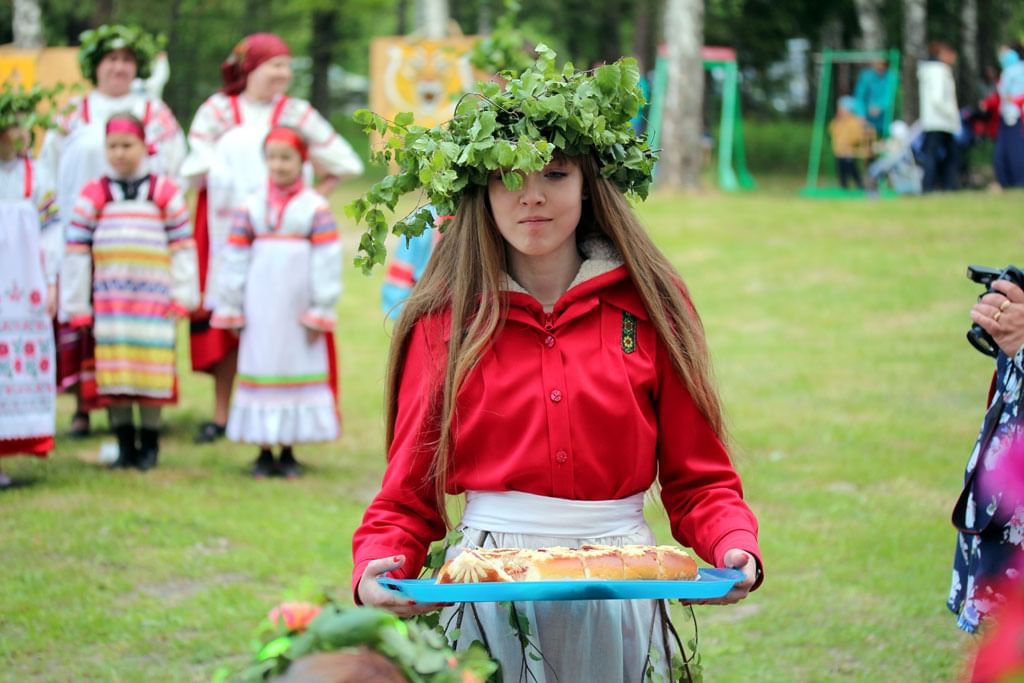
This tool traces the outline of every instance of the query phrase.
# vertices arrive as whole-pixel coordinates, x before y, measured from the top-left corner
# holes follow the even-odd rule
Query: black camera
[[[971,280],[986,287],[985,294],[996,291],[991,288],[992,283],[998,280],[1007,280],[1024,290],[1024,272],[1015,266],[1011,265],[1001,270],[991,268],[983,266],[972,265],[967,268],[967,277]],[[980,326],[976,322],[967,333],[967,338],[973,347],[982,353],[994,357],[998,356],[999,348],[989,333]]]

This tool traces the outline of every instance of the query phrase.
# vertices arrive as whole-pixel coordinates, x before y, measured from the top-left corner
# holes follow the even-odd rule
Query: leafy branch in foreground
[[[224,667],[214,677],[214,683],[256,683],[284,674],[297,662],[318,653],[346,653],[360,660],[372,651],[385,658],[411,683],[482,683],[498,670],[498,666],[478,642],[456,654],[443,633],[435,627],[401,619],[385,610],[368,607],[347,607],[329,600],[321,606],[305,603],[283,603],[271,611],[263,625],[253,661],[244,670],[233,673]]]
[[[635,59],[625,59],[587,71],[577,71],[571,63],[557,69],[555,52],[543,44],[536,47],[538,59],[519,76],[510,80],[505,88],[493,82],[478,82],[478,92],[467,94],[458,102],[453,119],[429,129],[415,124],[412,113],[401,112],[391,121],[365,109],[355,112],[354,120],[384,139],[383,148],[372,155],[377,163],[394,163],[398,172],[386,177],[344,208],[348,217],[366,226],[355,262],[366,274],[386,259],[385,239],[389,231],[404,237],[417,236],[433,223],[432,213],[424,206],[389,227],[385,212],[393,212],[401,196],[419,190],[440,215],[455,215],[462,193],[474,186],[485,186],[491,174],[497,172],[511,191],[520,188],[523,175],[542,170],[557,149],[569,157],[590,154],[597,160],[602,175],[616,184],[625,194],[643,199],[648,195],[656,156],[634,132],[630,121],[644,101],[639,85],[639,71]]]

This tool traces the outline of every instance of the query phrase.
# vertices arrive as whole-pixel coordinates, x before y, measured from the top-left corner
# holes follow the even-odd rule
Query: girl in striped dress
[[[238,363],[238,382],[227,422],[228,439],[260,445],[259,455],[251,470],[255,478],[279,475],[294,479],[302,472],[291,447],[294,443],[331,441],[339,435],[336,369],[332,331],[335,325],[335,307],[341,292],[341,247],[334,218],[324,197],[304,185],[301,171],[308,154],[306,142],[295,129],[282,127],[272,129],[263,143],[269,181],[264,190],[251,196],[237,215],[227,243],[217,282],[217,306],[210,323],[215,328],[241,330]],[[270,449],[277,444],[282,448],[276,462]]]
[[[118,438],[119,456],[114,467],[147,470],[157,465],[161,405],[176,403],[175,322],[199,305],[197,263],[188,212],[182,192],[171,179],[148,172],[144,125],[131,114],[116,114],[106,123],[105,153],[113,175],[93,180],[84,186],[67,229],[61,300],[72,326],[92,327],[95,341],[97,395],[110,409],[111,424]],[[138,444],[132,413],[135,402],[140,405],[141,425]]]

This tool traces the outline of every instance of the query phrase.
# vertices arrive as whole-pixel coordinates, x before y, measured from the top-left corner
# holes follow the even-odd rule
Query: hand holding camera
[[[971,265],[968,269],[968,278],[987,286],[987,290],[970,312],[974,324],[966,336],[975,349],[994,357],[999,349],[1011,359],[1024,345],[1024,273],[1012,265],[1001,271]]]

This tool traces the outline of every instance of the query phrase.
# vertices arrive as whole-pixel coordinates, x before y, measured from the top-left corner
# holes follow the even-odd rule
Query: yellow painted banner
[[[62,106],[76,93],[71,91],[71,86],[79,86],[77,93],[83,95],[91,89],[91,84],[82,77],[77,61],[78,47],[60,47],[37,49],[32,50],[17,48],[12,45],[0,45],[0,81],[5,85],[20,85],[27,89],[37,84],[51,86],[62,82],[67,88],[57,96],[57,103]],[[36,152],[41,143],[42,135],[36,135]]]
[[[14,53],[10,54],[0,51],[0,78],[5,86],[21,86],[26,89],[35,84],[37,59],[35,54]]]
[[[379,37],[371,41],[370,64],[371,86],[369,96],[370,110],[392,121],[398,112],[409,111],[413,113],[417,124],[430,127],[448,120],[453,116],[455,103],[463,94],[472,89],[475,82],[486,75],[476,71],[469,62],[469,54],[478,37],[473,36],[462,36],[435,40],[420,39],[409,37]]]

